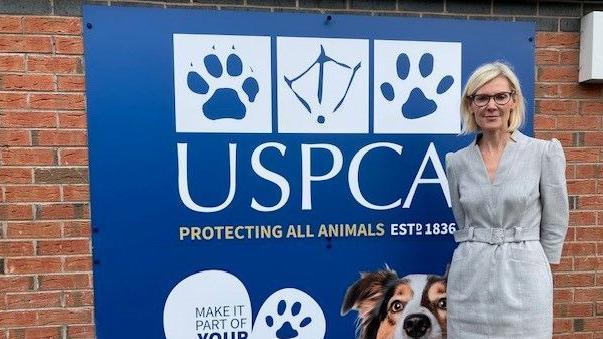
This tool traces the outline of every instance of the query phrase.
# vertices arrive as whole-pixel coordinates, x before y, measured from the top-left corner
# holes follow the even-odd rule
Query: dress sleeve
[[[456,222],[457,226],[457,230],[465,227],[465,218],[463,210],[460,204],[459,184],[457,175],[454,163],[454,157],[452,153],[448,153],[446,156],[446,174],[450,193],[451,205]]]
[[[569,208],[565,172],[566,163],[565,158],[561,144],[557,139],[552,139],[545,147],[542,162],[540,184],[540,199],[542,207],[542,213],[540,227],[540,241],[549,263],[556,264],[560,262],[561,254],[569,220]]]

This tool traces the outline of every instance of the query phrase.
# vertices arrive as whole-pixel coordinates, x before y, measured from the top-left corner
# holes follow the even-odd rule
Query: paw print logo
[[[374,63],[374,132],[384,134],[456,134],[460,132],[461,120],[459,112],[460,100],[461,58],[462,44],[456,42],[375,40],[374,46],[375,59],[380,61]]]
[[[205,69],[211,78],[207,79],[195,71],[190,71],[187,76],[187,84],[189,89],[195,93],[205,95],[209,95],[212,90],[210,98],[202,105],[202,112],[208,119],[213,120],[229,118],[239,120],[244,118],[248,109],[241,99],[242,96],[249,103],[253,103],[259,91],[259,86],[257,81],[253,76],[249,76],[241,81],[244,69],[242,60],[238,55],[233,52],[226,58],[226,74],[221,61],[218,56],[214,54],[210,54],[204,57],[203,61]],[[223,87],[210,86],[210,83],[214,84],[219,83],[224,77],[230,77],[230,81],[226,81],[227,85]]]
[[[313,320],[309,317],[304,317],[300,320],[297,318],[301,318],[300,313],[302,306],[300,302],[296,302],[291,306],[290,313],[286,315],[287,308],[287,304],[285,300],[281,300],[278,304],[277,309],[277,314],[276,318],[271,315],[266,316],[265,320],[268,327],[273,328],[279,327],[278,328],[275,333],[278,339],[289,339],[298,337],[299,333],[294,327],[291,322],[295,323],[297,328],[303,328],[309,325]]]
[[[323,312],[320,306],[311,296],[300,290],[292,288],[286,288],[275,292],[264,302],[259,311],[254,324],[252,333],[249,339],[323,339],[326,331],[326,320]]]
[[[422,89],[418,87],[413,87],[408,98],[401,107],[402,115],[408,119],[416,119],[426,116],[435,112],[438,107],[435,101],[428,98],[425,94]],[[402,81],[407,79],[411,69],[411,65],[410,60],[407,54],[401,53],[398,57],[396,63],[396,74]],[[433,54],[426,53],[421,56],[419,63],[419,70],[422,77],[427,78],[433,73],[434,59]],[[436,94],[442,94],[448,91],[454,82],[454,78],[450,75],[446,75],[442,77],[437,85]],[[395,97],[394,88],[389,82],[385,82],[380,85],[382,96],[389,101],[393,101]]]
[[[269,36],[248,36],[201,34],[173,34],[174,52],[174,89],[176,132],[193,133],[270,133],[272,128],[271,44]]]

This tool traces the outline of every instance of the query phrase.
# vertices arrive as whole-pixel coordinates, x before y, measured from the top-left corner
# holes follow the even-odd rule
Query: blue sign
[[[443,161],[445,154],[467,144],[472,138],[457,136],[461,126],[459,111],[461,90],[470,72],[482,63],[503,59],[513,66],[522,83],[525,97],[534,98],[534,25],[519,23],[335,15],[151,9],[84,6],[87,101],[88,108],[96,322],[98,338],[301,339],[371,337],[400,338],[408,335],[408,317],[420,315],[427,321],[412,334],[434,339],[445,335],[446,295],[445,271],[455,244],[451,236],[455,229]],[[533,101],[528,100],[525,133],[532,134]]]

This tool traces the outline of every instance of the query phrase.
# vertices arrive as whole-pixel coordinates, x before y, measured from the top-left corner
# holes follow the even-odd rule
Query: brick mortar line
[[[562,31],[536,31],[536,36],[541,35],[550,35],[555,34],[570,35],[574,35],[579,36],[580,34],[580,32]]]
[[[555,304],[556,305],[562,306],[567,305],[571,305],[576,304],[582,306],[589,304],[589,303],[590,302],[578,301],[570,300],[572,301],[566,301]],[[591,303],[597,303],[597,301],[592,301]],[[581,316],[580,318],[582,318]]]
[[[0,32],[0,36],[11,36],[34,37],[52,37],[56,36],[63,37],[78,37],[83,39],[83,32],[77,33],[72,33],[52,32]],[[22,53],[27,53],[26,51]],[[7,52],[2,52],[5,53]],[[36,52],[39,53],[41,52]]]
[[[27,17],[30,18],[38,18],[42,19],[47,18],[55,18],[53,17],[60,18],[71,18],[78,19],[81,17],[73,16],[64,16],[49,14],[45,15],[37,14],[13,14],[9,13],[3,14],[5,13],[0,13],[0,17],[6,17],[19,18],[23,19]],[[23,24],[23,22],[20,23]]]
[[[7,331],[11,330],[36,329],[40,328],[49,329],[61,329],[65,327],[66,326],[83,326],[80,324],[58,324],[54,325],[34,325],[26,327],[7,327],[2,329]],[[55,338],[66,339],[70,337],[66,337],[60,336],[62,337],[57,337]],[[579,332],[582,333],[589,333],[587,332]],[[4,338],[7,339],[11,339],[8,337]],[[44,337],[47,338],[52,338],[50,337]],[[87,325],[91,325],[89,324],[84,324]],[[22,338],[24,337],[20,337],[18,338]],[[51,337],[54,338],[56,337]]]
[[[92,242],[91,237],[66,237],[62,235],[60,237],[52,238],[39,238],[41,237],[33,238],[21,238],[7,237],[0,239],[0,243],[5,242],[31,242],[36,241],[40,242],[55,241],[59,240],[70,241],[87,240],[91,242]]]
[[[533,99],[536,99],[534,100],[547,101],[563,101],[565,102],[570,101],[585,102],[583,101],[594,102],[599,102],[597,99],[593,98],[572,98],[562,97],[558,98],[544,97],[538,97]],[[539,82],[539,84],[556,84],[558,83],[552,82]],[[599,116],[603,115],[603,111],[599,114],[587,114],[590,116]]]
[[[58,151],[64,151],[61,153],[72,151],[77,151],[82,149],[87,148],[88,144],[68,145],[36,145],[30,144],[26,145],[21,144],[17,145],[2,145],[1,149],[9,150],[13,150],[18,148],[35,150],[46,149],[50,148],[50,149]],[[75,167],[88,167],[88,165],[70,165],[66,164],[64,165],[54,165],[60,168]],[[37,167],[41,167],[44,165],[27,165],[23,167],[33,166]],[[16,131],[29,131],[27,130],[13,129]],[[12,167],[14,168],[14,166],[3,164],[3,166]],[[10,131],[8,128],[6,131]],[[34,131],[39,131],[37,130],[31,130]],[[588,131],[593,131],[592,129]],[[1,128],[0,132],[2,132]]]
[[[79,183],[67,184],[63,184],[66,185],[86,185],[90,186],[90,183],[88,182],[83,182],[81,183],[77,182]],[[16,185],[18,184],[8,183],[2,183],[0,185],[5,186],[9,186]],[[34,185],[38,184],[34,181],[29,183],[23,184],[21,185]],[[39,166],[37,168],[44,169],[48,169],[50,168],[39,167]],[[66,166],[64,167],[59,167],[62,168],[70,168],[70,166]],[[40,183],[41,185],[48,184],[50,183]],[[583,179],[590,179],[588,178],[580,178]],[[57,185],[61,185],[60,183]],[[4,165],[1,166],[5,167]],[[10,166],[5,166],[8,167]],[[14,167],[9,167],[12,168]],[[0,204],[2,203],[1,201]]]
[[[19,56],[30,57],[28,56],[37,57],[44,57],[48,59],[51,59],[55,57],[58,58],[82,58],[84,54],[57,54],[29,52],[16,52],[2,51],[4,52],[0,52],[0,56]],[[54,57],[49,57],[49,55],[51,55]]]
[[[578,287],[580,288],[575,288],[575,290],[591,290],[591,288],[589,287]],[[603,289],[603,286],[602,286],[598,289]],[[601,300],[596,300],[599,301],[603,301],[603,299]]]
[[[67,128],[63,129],[59,127],[59,128],[46,127],[42,128],[34,127],[36,128],[26,127],[20,127],[16,126],[14,127],[0,128],[0,132],[3,131],[9,132],[12,131],[23,131],[27,132],[38,131],[61,131],[72,132],[81,131],[84,129],[77,129]],[[15,147],[20,146],[25,147],[29,146],[33,147],[42,146],[46,145],[35,145],[31,144],[27,145],[16,145],[18,144],[12,145],[6,144],[1,146],[1,147],[6,149]],[[52,146],[56,147],[65,148],[65,147],[70,148],[80,148],[88,146],[86,145],[76,145],[74,146],[64,145],[51,145],[47,147],[52,147]]]
[[[54,291],[40,290],[36,290],[38,291],[33,291],[29,292],[25,291],[26,292],[21,291],[15,292],[7,292],[3,294],[10,295],[20,295],[41,294],[54,294],[65,293],[65,292],[69,293],[71,291],[64,291],[60,290]],[[93,291],[93,289],[88,289],[86,290],[73,290],[76,291]],[[74,307],[81,307],[79,306],[71,306]]]
[[[9,167],[12,169],[31,169],[42,168],[47,169],[51,166],[30,165],[17,165],[11,166],[3,165],[0,169],[5,167]],[[89,167],[84,165],[70,166],[62,166],[54,165],[54,167],[59,168],[65,168],[69,167],[80,168],[87,168]],[[8,148],[9,147],[0,147],[0,151],[2,149]],[[0,185],[11,184],[9,183],[1,183]]]
[[[64,53],[46,52],[48,53],[33,52],[27,51],[25,52],[4,52],[2,53],[9,54],[25,54],[26,56],[32,54],[36,57],[46,57],[49,59],[56,58],[77,57],[81,57],[83,61],[83,54],[71,53],[66,54]],[[83,69],[83,64],[82,67]]]
[[[85,112],[85,108],[75,108],[73,109],[59,109],[58,108],[57,113],[62,113]],[[31,112],[36,112],[39,110],[44,110],[42,109],[33,108],[32,107]],[[30,101],[29,103],[30,97],[28,94],[27,98],[28,102],[27,105],[31,105]],[[6,110],[2,109],[2,111],[9,111],[11,110]],[[33,94],[39,94],[34,92]]]
[[[84,94],[84,100],[85,98],[85,91],[70,92],[60,91],[42,91],[26,90],[28,91],[20,90],[0,90],[0,94],[54,94],[72,94],[72,96]],[[52,73],[46,73],[44,74],[50,75],[54,74]],[[28,74],[26,73],[20,73],[23,74]],[[80,111],[82,110],[84,109],[80,109]],[[22,110],[24,109],[19,109]],[[43,110],[45,109],[40,109]]]
[[[11,339],[11,337],[8,337],[8,333],[12,330],[20,330],[35,329],[39,327],[38,325],[31,325],[33,326],[25,327],[7,327],[6,330],[7,336],[3,338],[6,339]],[[53,326],[61,328],[64,328],[65,326],[69,327],[80,326],[95,326],[94,319],[92,323],[84,324],[66,324],[46,325],[49,326]],[[61,333],[60,337],[56,337],[58,339],[67,339],[71,338],[66,334],[66,329],[65,331],[61,331]],[[587,334],[592,332],[578,332],[582,334]],[[85,338],[98,338],[95,336],[91,337],[82,337]],[[83,338],[80,336],[75,336],[78,338]]]
[[[0,164],[4,168],[24,168],[35,168],[43,169],[60,168],[72,168],[79,169],[90,168],[85,165],[49,165],[33,164],[23,165],[21,164],[13,166],[13,165],[4,164],[0,160]],[[3,146],[2,149],[7,149],[7,150],[19,148],[32,149],[40,149],[49,148],[53,150],[60,150],[56,147],[52,148],[53,147],[39,147],[35,146],[27,147],[13,147]],[[73,147],[68,147],[71,148]]]
[[[89,204],[89,200],[59,200],[61,201],[56,201],[56,203],[57,204],[70,205],[76,205]],[[38,220],[49,220],[47,221],[54,220],[61,221],[65,219],[35,219]],[[34,204],[39,205],[43,204],[43,202],[35,202],[31,202]],[[55,203],[55,202],[44,202],[45,203]],[[8,204],[13,204],[12,202]],[[581,195],[577,195],[575,196],[579,196]]]
[[[24,168],[23,165],[9,165],[1,164],[1,161],[0,163],[2,168],[19,169],[52,169],[57,168],[62,169],[69,168],[82,169],[86,169],[90,168],[88,166],[84,166],[78,165],[79,166],[71,165],[64,165],[60,166],[54,165],[38,165],[40,164],[32,165],[28,165]],[[35,185],[35,182],[30,183]],[[84,184],[90,184],[88,183],[81,183]]]
[[[0,187],[26,187],[30,186],[43,187],[61,187],[62,185],[69,186],[89,186],[88,184],[84,184],[76,183],[72,184],[66,183],[41,183],[37,184],[33,183],[17,183],[13,184],[11,183],[7,183],[5,184],[0,184]]]
[[[0,76],[11,75],[19,75],[26,76],[24,75],[38,76],[42,75],[61,76],[83,77],[85,75],[81,73],[63,73],[49,72],[33,71],[23,70],[21,71],[4,71],[0,72]],[[13,91],[11,90],[2,90],[5,91]],[[34,88],[33,92],[34,91],[38,92]],[[86,92],[84,91],[79,91],[82,92]],[[55,92],[57,92],[56,89]]]
[[[59,109],[54,113],[86,113],[86,112],[85,108],[76,108],[72,109]],[[22,112],[25,113],[32,113],[49,112],[42,109],[33,108],[28,112]],[[0,108],[1,112],[7,112],[11,113],[16,112],[12,110]],[[39,94],[34,92],[33,94]],[[29,95],[28,98],[29,100]]]
[[[21,325],[13,327],[4,327],[0,329],[22,329],[45,328],[57,328],[65,324],[47,324],[45,325],[37,325],[25,326]],[[6,310],[0,311],[0,313],[22,312],[24,311],[28,312],[33,311],[38,311],[45,310],[51,308],[39,308],[35,309],[16,309]],[[90,305],[84,305],[80,307],[79,306],[61,307],[54,307],[51,309],[56,310],[80,309],[83,308],[94,308]],[[67,324],[68,326],[75,325],[79,326],[80,324]],[[23,338],[22,336],[17,338]],[[45,339],[50,337],[44,337]],[[26,337],[29,338],[31,337]]]
[[[57,218],[51,219],[41,219],[37,218],[39,219],[26,219],[29,221],[47,222],[56,221],[90,221],[90,219],[55,219]],[[89,205],[88,203],[84,204],[78,203],[64,203],[61,202],[56,204],[71,205]],[[7,219],[6,221],[10,222],[19,221],[26,221],[23,219]],[[36,203],[30,205],[33,207],[35,205],[41,205],[39,204],[34,204]],[[28,204],[20,204],[22,205],[31,206]],[[18,205],[16,204],[10,204],[13,205]],[[2,204],[5,205],[7,204]]]
[[[88,309],[92,310],[94,308],[91,306],[83,306],[81,307],[51,308],[24,309],[18,309],[7,311],[0,311],[0,313],[21,312],[37,312],[47,310],[77,310]],[[39,325],[35,324],[29,326],[19,326],[13,327],[7,326],[6,329],[31,329],[40,327]],[[72,326],[89,325],[95,323],[93,318],[90,323],[78,323],[80,322],[70,323],[66,324],[68,326]],[[49,327],[54,326],[62,326],[66,323],[65,322],[59,323],[53,325],[44,325]]]
[[[57,58],[81,58],[85,55],[81,54],[52,54],[48,53],[32,52],[1,52],[0,55],[23,55],[29,57],[45,57],[48,59],[53,59],[48,57],[50,55]]]
[[[563,69],[570,68],[574,68],[577,70],[579,70],[579,65],[577,64],[563,64],[559,62],[558,64],[544,64],[536,65],[539,69],[544,68],[565,68]],[[537,82],[546,82],[548,81],[541,80],[537,80]]]
[[[89,324],[66,324],[46,325],[42,326],[38,325],[34,325],[26,327],[8,327],[1,329],[6,331],[7,335],[11,330],[28,330],[40,328],[52,328],[61,329],[61,333],[62,333],[60,337],[44,337],[47,338],[68,339],[70,338],[63,329],[66,327],[79,326],[83,326],[83,325],[87,326],[91,325],[94,326],[94,322]],[[13,337],[2,337],[0,338],[6,339],[10,339]],[[590,333],[588,332],[579,332],[582,333]],[[81,338],[80,335],[76,337]],[[97,338],[95,336],[91,338]],[[22,336],[18,338],[23,338]],[[1,333],[0,331],[0,335],[2,335]]]
[[[66,146],[60,145],[33,145],[29,146],[17,145],[12,146],[10,145],[2,145],[0,149],[8,149],[6,150],[15,149],[49,149],[53,150],[63,148],[78,148],[85,147],[88,145],[64,145]],[[59,168],[70,167],[78,167],[87,168],[88,166],[81,165],[75,166],[62,166],[54,165]],[[36,167],[41,165],[31,165],[20,165],[23,167],[27,167],[29,166]]]
[[[50,277],[50,278],[54,277],[73,276],[73,275],[84,276],[92,277],[92,271],[85,271],[86,273],[82,273],[64,272],[60,272],[38,273],[26,273],[18,275],[13,275],[9,276],[5,275],[0,275],[0,281],[2,277],[3,278],[28,278],[39,279],[39,277]],[[45,289],[41,291],[52,291],[55,289]],[[82,290],[80,289],[68,289],[71,290]],[[94,289],[94,287],[91,288]],[[37,290],[39,289],[34,289]],[[30,290],[33,291],[35,290]]]
[[[558,100],[588,100],[593,101],[597,99],[595,98],[571,98],[561,97],[557,98],[545,97],[541,97],[539,98],[534,98],[537,100],[543,99]],[[542,81],[542,80],[537,83],[543,85],[558,84],[566,84],[566,82],[546,81]],[[558,69],[558,67],[563,67],[563,65],[556,65]],[[555,67],[555,65],[550,65],[550,66]]]
[[[12,205],[23,204],[27,205],[30,204],[42,206],[62,205],[89,205],[89,201],[83,204],[79,203],[70,203],[72,202],[66,203],[58,201],[56,202],[40,202],[22,203],[18,203],[12,204],[11,202]],[[41,219],[44,220],[54,220],[63,221],[66,219],[60,219],[54,218],[56,219]],[[81,219],[73,219],[76,220],[83,220]],[[3,205],[5,204],[4,202]]]
[[[18,126],[10,126],[8,127],[0,127],[0,131],[26,131],[30,132],[33,131],[50,131],[63,132],[61,131],[69,132],[88,131],[84,128],[72,128],[50,127],[36,127],[22,126],[24,127]],[[63,147],[64,145],[62,144],[58,144],[54,146]],[[13,147],[10,145],[2,145],[4,146]],[[35,146],[41,146],[40,144]],[[0,117],[2,114],[0,112]],[[27,114],[26,112],[22,114]],[[75,146],[80,146],[79,144]],[[32,112],[27,112],[30,113]]]
[[[41,242],[50,241],[54,241],[61,240],[70,241],[87,240],[91,242],[92,241],[92,237],[85,237],[79,236],[75,237],[71,237],[63,235],[58,235],[60,236],[52,237],[34,237],[36,238],[28,237],[4,237],[0,239],[0,243],[4,241],[8,242],[12,241],[16,242],[23,241],[43,241]]]
[[[571,194],[571,196],[589,197],[600,197],[602,200],[603,202],[603,198],[600,194],[594,193],[592,194]],[[597,211],[603,211],[603,209],[597,209]],[[585,209],[580,209],[583,210]]]
[[[72,204],[79,205],[84,204],[88,204],[88,200],[64,200],[61,200],[57,201],[48,201],[44,202],[38,201],[32,202],[33,204],[40,205],[46,203],[53,203],[67,205]],[[14,201],[16,202],[10,201],[12,202],[8,202],[8,204],[18,203],[22,203],[22,201]],[[585,196],[583,195],[575,195],[578,196]],[[64,220],[62,219],[55,219],[58,220]],[[46,220],[48,219],[44,219],[42,220]]]
[[[600,86],[584,85],[580,85],[579,83],[575,82],[557,82],[553,84],[570,85],[575,85],[577,89],[578,88],[582,88],[584,86],[593,87],[598,87]],[[549,66],[553,68],[554,68],[558,66],[565,66],[563,65],[572,66],[576,66],[578,65],[568,64],[548,64],[545,66]],[[553,99],[555,98],[545,97],[535,97],[534,99],[538,100],[543,99]],[[537,85],[540,84],[551,84],[551,82],[545,82],[539,81],[534,83]],[[571,100],[576,99],[586,99],[584,98],[567,98]],[[589,98],[592,100],[597,100],[600,98]],[[564,99],[564,97],[560,97],[559,99]],[[599,89],[603,92],[603,88]]]
[[[59,125],[52,127],[47,127],[25,126],[16,126],[0,127],[0,130],[13,130],[36,131],[51,131],[53,130],[58,131],[62,131],[64,130],[68,132],[77,131],[87,130],[87,127],[63,127]],[[34,111],[26,112],[4,111],[6,113],[24,114],[23,115],[34,113],[54,113],[52,112],[40,112]],[[65,114],[74,111],[69,111],[67,112],[61,112],[58,114]],[[0,110],[0,116],[4,115]],[[55,118],[59,118],[57,115]],[[5,146],[10,146],[8,145],[2,145]]]
[[[67,186],[76,186],[85,187],[83,186],[89,187],[89,183],[38,183],[40,184],[32,183],[19,183],[11,184],[13,183],[8,183],[6,184],[0,184],[0,187],[23,187],[34,186],[41,187],[53,187],[58,186],[56,187]],[[586,180],[588,179],[583,179]]]
[[[22,242],[33,243],[34,241],[43,242],[52,242],[63,241],[67,242],[76,241],[83,241],[81,240],[89,241],[89,244],[92,244],[92,238],[73,237],[73,238],[61,236],[62,237],[50,238],[15,238],[9,237],[0,239],[0,243],[7,242],[5,243],[14,242]],[[83,256],[91,256],[91,252],[86,253],[76,254],[62,254],[52,255],[49,257],[66,256],[70,257]],[[9,256],[5,258],[36,257],[44,257],[50,255],[40,255],[36,254],[31,256]]]
[[[51,38],[56,37],[72,37],[79,38],[83,41],[84,40],[83,36],[83,32],[77,33],[69,33],[47,32],[0,32],[0,37],[10,36],[19,37],[47,37]],[[36,54],[51,54],[49,53],[55,54],[53,50],[53,52],[48,52],[44,53],[40,52],[30,52]],[[10,53],[5,51],[1,53]],[[22,53],[30,53],[28,52],[19,52]],[[60,55],[62,53],[55,53]],[[68,55],[74,55],[73,53]],[[18,53],[17,51],[13,53]]]
[[[46,254],[44,255],[32,255],[16,256],[12,256],[4,257],[7,259],[50,259],[55,258],[59,259],[68,258],[88,258],[92,259],[91,253],[71,254],[59,253],[61,254],[51,255]],[[20,276],[20,274],[6,274],[2,276]],[[47,273],[41,273],[35,275],[45,274],[49,274]],[[66,239],[67,242],[71,239]],[[54,239],[49,241],[55,241]],[[4,238],[3,240],[2,242],[4,242]]]
[[[536,48],[536,52],[543,51],[561,52],[559,53],[567,52],[573,52],[578,53],[578,57],[579,55],[579,48],[567,48],[547,47],[539,47],[541,48]],[[550,64],[548,63],[544,64],[540,64],[536,63],[535,67],[544,66],[552,66],[557,64]],[[576,65],[578,66],[580,64],[562,64],[565,65]],[[561,64],[559,59],[559,61],[558,60],[560,66]],[[575,83],[573,84],[577,84],[579,83]]]
[[[587,274],[593,277],[594,281],[592,285],[567,286],[560,286],[558,287],[567,288],[575,288],[580,287],[584,288],[595,287],[602,287],[603,285],[597,285],[596,276],[596,275],[594,270],[584,271],[570,271],[554,270],[553,273],[553,277],[570,277],[580,275],[587,275]]]

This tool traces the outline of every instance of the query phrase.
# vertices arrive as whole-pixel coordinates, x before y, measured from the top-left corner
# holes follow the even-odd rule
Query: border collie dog
[[[341,310],[342,316],[347,314],[351,309],[358,311],[358,318],[357,339],[437,339],[446,338],[446,276],[415,274],[399,278],[395,271],[387,268],[372,272],[361,273],[361,278],[348,288]]]

